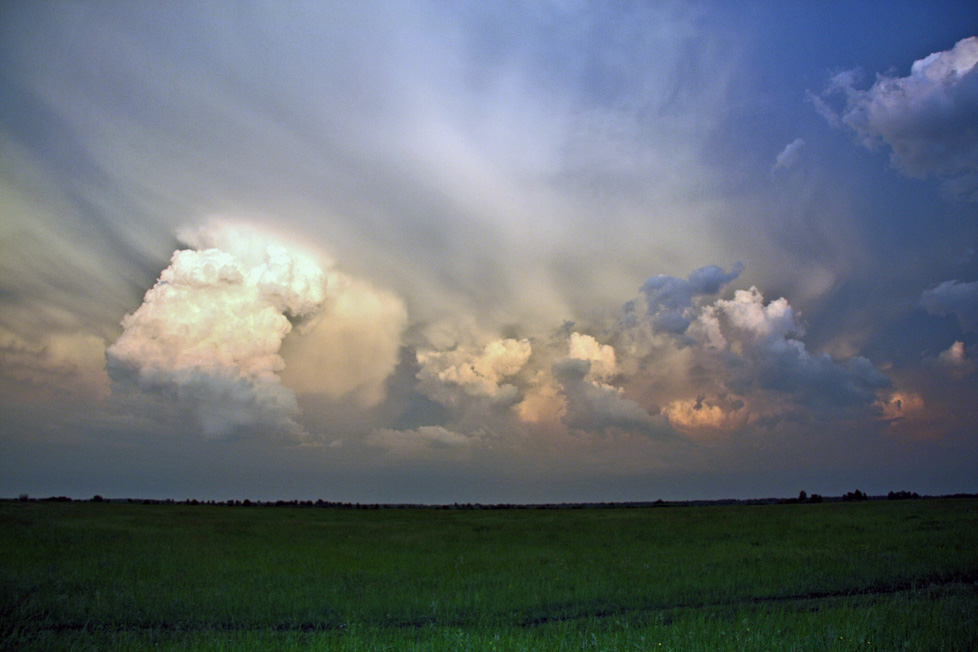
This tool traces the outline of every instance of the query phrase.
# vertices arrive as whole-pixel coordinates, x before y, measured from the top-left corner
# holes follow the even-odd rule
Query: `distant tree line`
[[[798,503],[821,503],[824,499],[820,494],[814,493],[809,496],[805,490],[801,490],[796,498],[784,499],[778,502],[785,504]]]
[[[842,496],[842,500],[846,502],[853,502],[864,501],[868,499],[868,496],[857,488],[854,492],[848,492]]]
[[[890,500],[918,499],[921,497],[917,492],[900,491],[896,492],[890,491],[887,495],[887,499]]]
[[[140,499],[134,498],[108,499],[96,493],[88,502],[99,503],[105,502],[154,505],[206,505],[240,507],[286,507],[343,509],[354,510],[409,509],[474,510],[632,508],[684,506],[794,504],[800,503],[815,504],[829,501],[856,502],[883,498],[883,496],[872,497],[857,488],[838,497],[824,497],[816,493],[810,495],[804,490],[800,491],[797,497],[789,498],[665,501],[661,499],[651,501],[576,503],[544,503],[532,504],[508,503],[492,504],[470,503],[435,504],[401,503],[355,503],[318,500],[285,500],[265,501],[245,499],[231,499],[224,501],[189,499],[180,501],[172,499]],[[86,502],[82,499],[73,499],[67,496],[54,496],[42,498],[32,498],[27,494],[20,494],[17,499],[22,502],[34,501],[43,502]],[[918,492],[902,491],[891,491],[884,497],[888,500],[902,500],[923,498]],[[959,493],[939,496],[923,496],[929,498],[976,498],[978,494]]]

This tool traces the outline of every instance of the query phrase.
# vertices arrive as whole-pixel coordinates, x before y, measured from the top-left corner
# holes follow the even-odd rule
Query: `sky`
[[[978,491],[978,14],[972,2],[423,2],[40,2],[0,2],[0,495],[230,499],[312,499],[398,503],[618,501],[736,498],[908,490],[932,494]]]

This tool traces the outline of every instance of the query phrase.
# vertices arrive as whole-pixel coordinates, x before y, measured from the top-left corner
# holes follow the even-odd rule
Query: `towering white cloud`
[[[182,240],[197,249],[177,250],[154,286],[146,294],[140,308],[123,319],[123,333],[106,351],[110,376],[119,389],[151,393],[190,412],[205,436],[225,437],[240,429],[262,428],[301,435],[302,429],[295,420],[299,413],[294,391],[284,385],[279,374],[287,367],[281,354],[282,342],[293,329],[293,322],[302,324],[304,330],[314,330],[321,323],[356,325],[364,319],[346,304],[355,303],[338,273],[328,273],[320,259],[261,230],[225,221],[215,221],[180,234]],[[368,336],[356,339],[348,354],[353,356],[374,341]],[[370,318],[382,312],[368,307],[362,311]],[[339,305],[338,314],[329,314],[330,302]],[[395,330],[404,322],[393,321]],[[364,367],[372,368],[369,358]]]
[[[823,100],[816,102],[817,109],[833,123],[841,123],[852,129],[867,148],[883,144],[890,146],[892,163],[906,174],[917,177],[933,174],[946,178],[951,189],[978,201],[978,65],[978,36],[963,39],[949,50],[935,53],[914,62],[907,77],[880,75],[867,91],[855,88],[855,76],[851,71],[835,76],[823,97],[842,93],[846,102],[840,113],[834,113]]]

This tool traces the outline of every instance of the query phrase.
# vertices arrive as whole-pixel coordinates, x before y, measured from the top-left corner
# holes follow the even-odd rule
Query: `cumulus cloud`
[[[728,274],[719,267],[712,265],[694,270],[685,280],[665,275],[659,275],[649,278],[641,288],[647,307],[646,313],[656,331],[681,334],[686,331],[695,313],[694,301],[697,297],[715,295],[728,283],[735,279],[744,269],[742,263],[736,263]]]
[[[695,297],[718,291],[734,275],[710,266],[691,275],[687,281],[661,275],[641,289],[647,293],[652,285],[654,305],[641,320],[630,313],[631,319],[621,320],[613,334],[619,372],[616,380],[624,396],[638,402],[648,414],[659,414],[681,432],[698,437],[797,418],[805,410],[825,417],[847,411],[870,417],[879,393],[889,387],[891,381],[865,358],[856,355],[838,362],[825,353],[811,352],[802,340],[805,331],[797,313],[785,297],[767,301],[757,287],[735,291],[732,297],[705,302]],[[669,312],[682,320],[681,328],[663,330],[661,317]]]
[[[801,138],[797,138],[786,146],[778,155],[772,168],[772,172],[781,169],[787,170],[794,166],[798,161],[801,155],[801,151],[806,146],[806,141]]]
[[[621,374],[614,347],[589,334],[561,331],[557,334],[535,340],[497,339],[480,348],[461,344],[447,351],[423,351],[418,353],[418,391],[449,409],[446,423],[455,431],[470,436],[483,430],[494,433],[492,441],[497,443],[510,436],[524,437],[536,433],[600,433],[623,432],[640,435],[653,435],[671,432],[663,418],[649,412],[637,402],[625,396],[623,389],[613,384]]]
[[[195,248],[176,251],[154,286],[146,293],[141,306],[122,320],[123,333],[106,351],[107,369],[118,390],[150,394],[177,405],[190,414],[205,437],[225,437],[241,430],[261,428],[296,435],[305,433],[295,420],[299,413],[295,392],[283,384],[280,375],[287,365],[280,352],[284,338],[293,330],[293,322],[317,324],[317,320],[344,320],[344,316],[319,315],[346,292],[331,288],[325,260],[256,228],[225,221],[213,221],[201,227],[181,231],[181,240]],[[369,336],[356,344],[371,343]]]
[[[717,397],[712,399],[701,393],[694,399],[681,399],[670,402],[662,408],[662,413],[675,427],[684,432],[695,433],[717,433],[732,430],[746,423],[750,411],[743,400],[728,401]]]
[[[960,282],[956,280],[942,282],[937,286],[923,292],[921,299],[921,305],[932,314],[944,316],[953,314],[957,317],[962,329],[966,331],[971,331],[978,328],[978,282]]]
[[[803,335],[803,330],[794,319],[794,311],[785,298],[780,298],[765,305],[760,291],[754,286],[747,290],[737,290],[732,300],[718,300],[713,305],[705,307],[699,317],[699,323],[707,337],[709,344],[717,348],[727,347],[729,337],[735,344],[746,341],[757,342],[769,342],[783,339],[790,334]],[[726,328],[721,327],[721,319],[725,324]]]
[[[590,364],[588,372],[589,378],[600,382],[608,381],[614,377],[618,372],[615,350],[611,345],[601,344],[592,336],[575,332],[570,335],[568,358],[588,361]]]
[[[705,332],[710,333],[710,345],[737,354],[737,361],[732,367],[732,385],[746,387],[754,385],[764,389],[793,394],[802,402],[843,406],[872,403],[876,390],[889,386],[889,380],[864,358],[855,355],[843,365],[835,362],[826,354],[811,354],[801,340],[789,336],[802,336],[803,330],[796,321],[794,311],[784,297],[765,304],[763,296],[755,286],[747,290],[738,290],[732,300],[719,300],[704,310],[701,318],[707,325]]]
[[[951,50],[937,52],[914,62],[907,77],[878,75],[874,84],[866,91],[855,88],[857,76],[852,70],[833,77],[822,98],[840,95],[844,98],[844,107],[836,113],[823,99],[816,100],[816,109],[833,124],[842,124],[853,130],[864,145],[871,149],[883,144],[890,147],[892,164],[913,178],[935,175],[946,179],[950,188],[973,200],[978,200],[978,65],[978,36],[961,39]]]
[[[532,350],[530,341],[508,338],[491,341],[480,351],[476,352],[469,347],[461,346],[449,351],[421,351],[416,355],[421,368],[417,376],[422,382],[421,387],[426,394],[444,404],[453,404],[459,401],[458,390],[470,397],[505,398],[512,394],[512,389],[501,382],[519,373],[530,357]]]

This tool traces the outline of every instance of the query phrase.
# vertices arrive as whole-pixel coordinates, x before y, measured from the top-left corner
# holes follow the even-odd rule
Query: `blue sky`
[[[5,3],[0,15],[0,495],[301,498],[362,501],[478,502],[741,497],[908,489],[925,493],[973,492],[978,456],[978,14],[968,2],[404,3]]]

